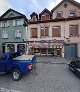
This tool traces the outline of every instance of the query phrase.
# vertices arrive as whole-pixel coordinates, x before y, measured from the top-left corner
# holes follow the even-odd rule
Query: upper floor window
[[[0,23],[0,26],[3,27],[9,27],[9,21],[4,21]]]
[[[8,38],[8,32],[6,31],[2,31],[2,38],[5,38],[3,39]]]
[[[70,15],[71,17],[76,16],[76,11],[70,11]]]
[[[37,20],[35,15],[34,17],[33,15],[32,20],[32,21],[36,21]]]
[[[62,12],[57,12],[57,14],[56,18],[60,18],[63,17],[63,12],[61,11]]]
[[[78,13],[80,17],[80,9],[78,12]]]
[[[16,30],[15,33],[15,37],[17,38],[21,38],[21,31],[20,30]]]
[[[59,26],[54,26],[52,29],[52,36],[55,37],[60,37],[61,35],[61,27]]]
[[[37,38],[37,28],[31,28],[31,38]]]
[[[49,14],[45,14],[41,16],[41,19],[44,20],[49,20],[50,19],[50,15]]]
[[[23,25],[23,19],[16,19],[18,20],[13,20],[13,26],[16,26]]]
[[[41,37],[44,37],[49,36],[49,27],[41,27]]]
[[[74,36],[78,35],[78,25],[70,25],[69,30],[69,36]]]

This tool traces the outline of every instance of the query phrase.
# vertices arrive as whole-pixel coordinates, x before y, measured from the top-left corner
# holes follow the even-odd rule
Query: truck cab
[[[5,73],[9,72],[12,73],[12,78],[17,81],[18,80],[20,79],[23,74],[28,73],[35,68],[36,68],[36,57],[33,55],[20,55],[20,52],[17,52],[13,53],[9,53],[1,54],[0,57],[0,73]]]

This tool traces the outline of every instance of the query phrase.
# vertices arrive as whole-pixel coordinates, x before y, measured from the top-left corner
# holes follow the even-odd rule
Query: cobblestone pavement
[[[70,61],[63,58],[50,56],[38,56],[37,58],[37,62],[40,63],[47,63],[58,64],[56,63],[60,64],[58,63],[63,64],[68,64]]]
[[[78,78],[75,74],[70,71],[66,62],[70,62],[62,58],[58,58],[46,57],[37,57],[37,62],[38,60],[37,67],[37,68],[29,74],[24,75],[22,79],[21,80],[16,82],[17,81],[13,81],[9,74],[1,75],[0,76],[0,92],[80,92],[80,78]],[[44,61],[48,62],[48,63],[43,63],[43,61],[46,62]],[[51,63],[50,64],[48,61],[50,60]],[[61,62],[63,61],[64,63]],[[56,62],[58,63],[55,63]]]

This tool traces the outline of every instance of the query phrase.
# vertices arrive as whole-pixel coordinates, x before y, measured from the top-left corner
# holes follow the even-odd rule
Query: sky
[[[44,8],[46,8],[50,10],[51,10],[60,2],[62,1],[60,0],[0,0],[0,15],[1,15],[10,8],[11,8],[19,12],[25,14],[29,19],[30,14],[33,12],[35,12],[39,14],[43,9],[44,11]],[[79,2],[80,2],[80,0],[75,0]]]

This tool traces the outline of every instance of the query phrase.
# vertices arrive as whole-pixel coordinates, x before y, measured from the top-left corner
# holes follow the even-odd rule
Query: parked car
[[[77,74],[80,75],[80,60],[78,59],[76,60],[72,60],[69,65],[70,70],[71,70]]]
[[[12,53],[8,53],[2,54],[0,56],[0,73],[7,73],[7,72],[11,73],[13,80],[17,81],[20,80],[23,74],[28,73],[34,69],[36,68],[36,57],[33,55],[24,55],[20,56],[20,52],[16,52]]]

